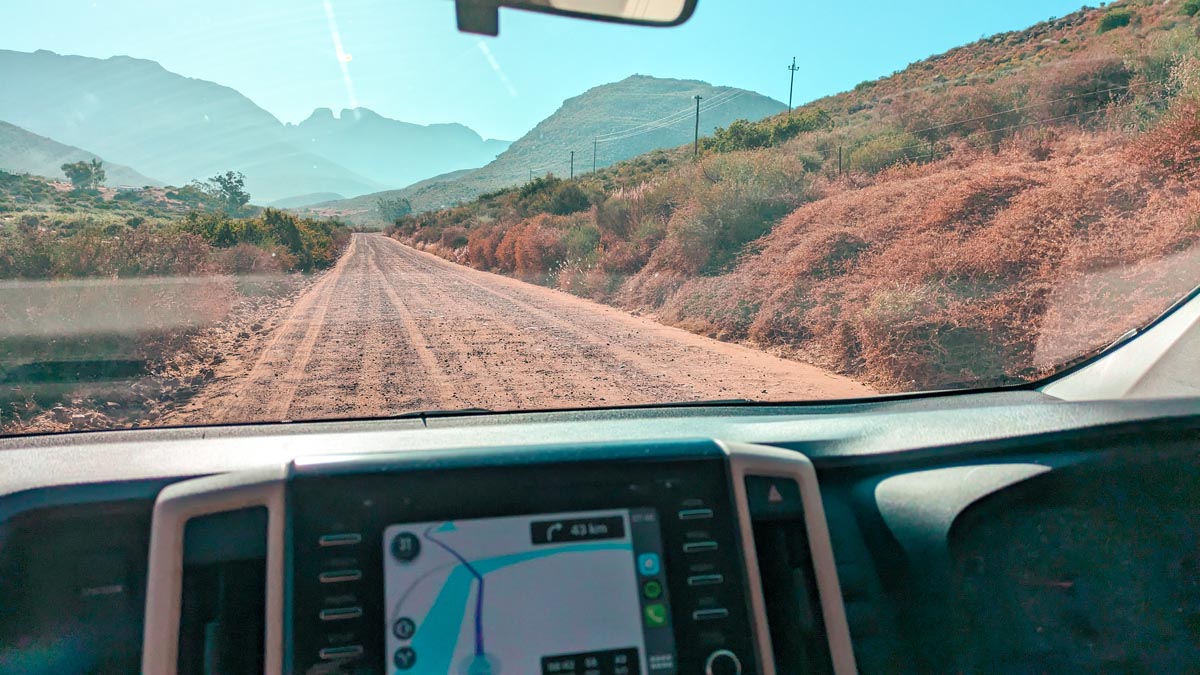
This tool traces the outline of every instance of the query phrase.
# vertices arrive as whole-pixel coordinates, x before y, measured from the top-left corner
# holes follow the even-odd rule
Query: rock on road
[[[840,375],[737,345],[716,341],[555,290],[460,266],[375,234],[356,234],[339,262],[298,299],[278,325],[247,342],[242,353],[233,355],[218,369],[216,379],[171,420],[175,424],[381,416],[419,410],[475,407],[497,410],[587,407],[713,399],[800,400],[860,397],[875,391]]]

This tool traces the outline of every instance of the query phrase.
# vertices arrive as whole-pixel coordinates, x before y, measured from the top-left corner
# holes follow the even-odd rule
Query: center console
[[[153,534],[144,672],[176,673],[179,605],[165,600],[181,585],[155,575],[169,568],[189,519],[231,508],[266,508],[271,513],[266,565],[264,671],[270,673],[526,675],[728,675],[777,672],[771,638],[790,640],[769,627],[758,556],[767,550],[754,537],[756,518],[795,518],[810,551],[800,575],[809,579],[822,639],[820,659],[833,672],[853,672],[853,662],[812,466],[798,453],[700,442],[468,451],[302,459],[282,468],[278,477],[206,478],[167,488],[158,501]]]

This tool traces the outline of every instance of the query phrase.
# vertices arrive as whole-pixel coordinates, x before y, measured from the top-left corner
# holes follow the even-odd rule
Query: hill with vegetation
[[[32,133],[14,125],[0,121],[0,170],[18,174],[31,174],[49,178],[63,178],[62,165],[81,161],[104,160],[95,154]],[[162,184],[128,167],[105,162],[106,179],[102,184],[115,187],[120,185],[142,187]]]
[[[751,91],[728,87],[718,87],[694,80],[678,80],[635,75],[618,82],[598,86],[565,101],[560,108],[511,145],[493,161],[476,170],[440,180],[425,181],[399,190],[393,190],[341,202],[318,205],[325,212],[372,215],[369,207],[379,199],[407,199],[417,213],[473,199],[483,193],[524,183],[532,176],[570,176],[571,151],[575,151],[574,172],[578,175],[592,171],[593,150],[597,167],[605,167],[652,150],[673,147],[692,140],[695,132],[695,96],[701,96],[701,132],[707,134],[738,119],[756,120],[784,111],[786,105]]]
[[[997,35],[911,65],[892,75],[761,121],[734,121],[702,140],[700,161],[691,160],[691,147],[652,152],[571,181],[540,177],[453,208],[399,218],[389,233],[400,240],[472,267],[508,274],[638,312],[716,338],[744,342],[829,368],[885,389],[906,390],[1017,383],[1037,378],[1110,344],[1130,329],[1145,324],[1196,285],[1200,269],[1200,2],[1162,4],[1141,0],[1079,11],[1023,30]]]

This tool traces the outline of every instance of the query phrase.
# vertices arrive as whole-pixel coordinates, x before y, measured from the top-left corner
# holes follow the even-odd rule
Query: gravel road
[[[167,423],[202,423],[377,416],[420,410],[476,407],[497,410],[602,406],[709,399],[800,400],[858,397],[875,393],[870,388],[820,369],[741,346],[716,341],[551,289],[460,266],[375,234],[357,234],[336,266],[308,289],[274,327],[249,337],[219,368],[213,381]]]

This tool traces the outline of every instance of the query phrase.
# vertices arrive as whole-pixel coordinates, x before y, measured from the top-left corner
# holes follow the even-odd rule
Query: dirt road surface
[[[475,407],[496,410],[563,408],[714,399],[799,400],[857,397],[875,393],[870,388],[820,369],[741,346],[716,341],[547,288],[453,264],[380,235],[358,233],[337,265],[303,294],[275,327],[249,339],[220,366],[212,383],[165,423],[208,423],[387,415],[419,410]]]

